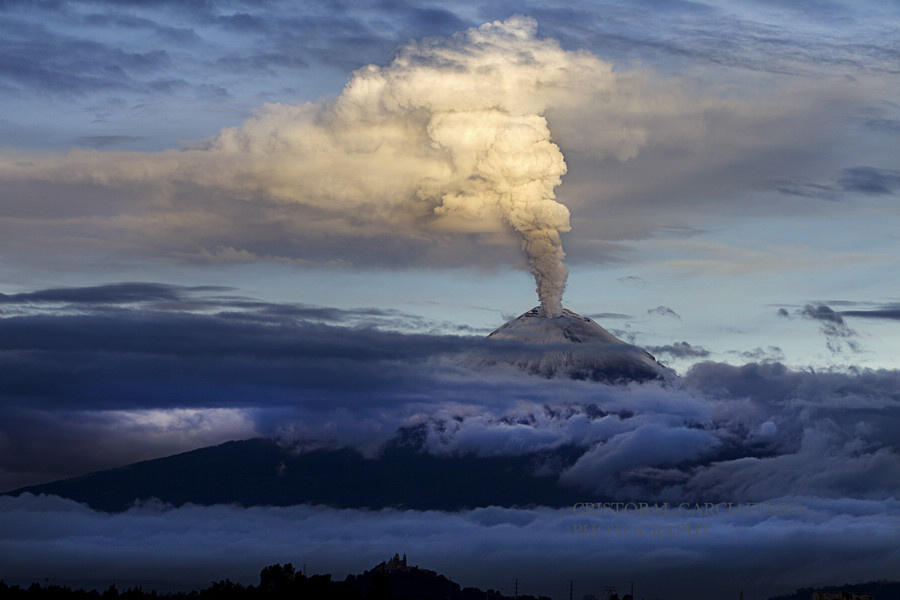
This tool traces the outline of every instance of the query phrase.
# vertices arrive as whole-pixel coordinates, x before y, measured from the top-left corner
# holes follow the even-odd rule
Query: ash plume
[[[631,121],[639,79],[613,71],[612,66],[586,51],[564,51],[555,40],[538,37],[535,20],[519,16],[469,29],[450,37],[413,41],[398,49],[388,66],[369,65],[355,71],[338,97],[332,101],[297,105],[267,104],[239,127],[223,129],[216,137],[182,149],[153,153],[74,150],[65,155],[5,156],[0,161],[0,178],[46,179],[108,186],[141,184],[150,188],[163,215],[146,226],[153,230],[201,219],[201,233],[223,229],[223,220],[196,211],[172,216],[167,196],[179,189],[208,190],[213,201],[197,205],[214,207],[217,199],[235,198],[274,208],[268,213],[299,235],[311,220],[319,231],[374,239],[424,239],[436,249],[450,237],[468,235],[485,245],[508,243],[509,233],[515,233],[526,256],[545,316],[560,316],[567,275],[561,236],[570,230],[570,210],[556,199],[555,191],[567,169],[562,152],[552,138],[548,115],[557,120],[564,137],[577,128],[565,124],[570,115],[603,114],[604,131],[590,138],[591,154],[628,160],[646,140],[646,129]]]
[[[554,43],[535,39],[536,22],[523,17],[474,28],[445,42],[428,41],[408,44],[388,67],[369,66],[356,72],[334,107],[335,123],[347,131],[372,122],[390,122],[410,137],[424,139],[424,159],[436,161],[435,170],[414,184],[414,196],[432,210],[437,225],[467,231],[479,229],[483,220],[506,222],[520,237],[545,315],[554,317],[562,314],[562,296],[567,276],[560,234],[570,230],[568,208],[555,200],[554,190],[567,170],[560,148],[551,141],[550,129],[543,114],[547,101],[541,87],[563,84],[571,58]]]

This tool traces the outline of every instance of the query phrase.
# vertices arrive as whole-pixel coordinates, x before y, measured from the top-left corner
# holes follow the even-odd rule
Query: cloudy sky
[[[411,3],[406,2],[4,1],[0,11],[0,491],[236,439],[273,434],[374,450],[400,426],[459,416],[457,431],[431,441],[434,452],[514,453],[582,442],[588,450],[561,478],[603,494],[624,485],[635,498],[762,500],[781,497],[813,508],[786,523],[782,535],[822,535],[826,568],[773,559],[783,570],[758,596],[797,584],[825,583],[838,564],[847,580],[887,576],[900,562],[881,536],[897,518],[900,297],[896,287],[900,241],[900,5],[895,2],[722,1]],[[513,316],[560,295],[563,304],[652,353],[685,377],[678,390],[638,386],[631,389],[461,373],[452,357]],[[456,530],[484,527],[497,534],[482,554],[524,567],[536,558],[514,553],[526,541],[550,540],[561,556],[574,546],[557,531],[572,524],[550,510],[540,513],[392,514],[360,528],[388,539],[398,527],[423,532],[416,550],[474,584],[490,586],[484,567],[462,554],[441,564]],[[273,562],[283,546],[243,537],[242,517],[265,527],[302,517],[325,531],[346,517],[324,511],[244,514],[143,507],[119,517],[123,548],[165,514],[173,536],[185,522],[196,524],[188,564],[208,564],[203,576],[255,567],[199,558],[223,541],[209,531],[218,518],[234,525],[219,534]],[[728,579],[714,563],[723,547],[744,565],[736,540],[771,550],[766,524],[738,520],[703,547],[628,547],[658,565],[656,582],[691,564],[724,587]],[[27,526],[0,525],[0,553],[8,557],[42,549],[47,514],[86,532],[101,515],[63,501],[2,498]],[[66,552],[84,548],[114,578],[158,551],[155,544],[111,564],[94,538],[73,536],[55,559],[61,579],[71,571]],[[323,570],[360,570],[379,555],[358,538],[360,563],[342,561],[322,534],[299,551],[333,556]],[[590,405],[639,415],[603,421],[570,407]],[[855,541],[858,563],[837,552],[836,531]],[[25,557],[10,574],[41,578]],[[616,553],[587,556],[619,566]]]
[[[355,70],[374,63],[413,88],[383,92],[400,98],[442,80],[429,97],[407,103],[408,113],[464,97],[546,117],[550,138],[563,154],[566,172],[553,192],[572,215],[562,241],[571,273],[563,303],[582,314],[609,314],[600,323],[655,347],[682,341],[704,347],[717,360],[741,360],[740,353],[777,346],[787,364],[897,366],[890,350],[898,341],[894,276],[897,267],[900,109],[895,3],[693,2],[469,4],[220,3],[156,1],[135,5],[112,2],[5,2],[0,17],[4,41],[0,78],[0,222],[3,257],[0,276],[6,294],[56,286],[138,281],[230,286],[265,300],[286,300],[343,308],[379,306],[479,327],[491,327],[537,303],[524,255],[509,221],[464,208],[435,218],[436,196],[421,180],[446,178],[446,165],[414,149],[403,110],[384,119],[332,109],[350,80],[339,109],[382,110],[383,99],[359,90],[374,77]],[[493,58],[502,63],[526,46],[537,59],[501,92],[487,94],[480,83],[449,81],[434,60],[442,50],[409,41],[446,36],[517,13],[536,20],[510,26],[528,39],[493,41],[494,47],[471,53],[463,36],[443,44],[462,63]],[[832,343],[807,303],[845,313],[848,344]],[[374,151],[385,130],[393,126],[395,147]],[[528,87],[543,76],[547,94]],[[557,76],[568,60],[569,81]],[[408,67],[417,60],[432,70]],[[553,179],[553,167],[537,175]]]

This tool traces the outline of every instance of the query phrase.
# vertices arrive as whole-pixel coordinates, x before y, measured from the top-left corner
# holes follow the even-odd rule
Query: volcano
[[[547,317],[541,307],[535,307],[491,332],[487,338],[499,342],[480,362],[480,366],[513,365],[529,373],[549,378],[564,377],[618,384],[654,380],[669,381],[677,377],[672,370],[662,365],[646,350],[621,340],[589,318],[564,308],[558,317]]]

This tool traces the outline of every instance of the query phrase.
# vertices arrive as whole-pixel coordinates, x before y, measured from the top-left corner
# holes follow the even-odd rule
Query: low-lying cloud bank
[[[556,462],[543,467],[566,483],[604,497],[626,496],[661,500],[759,501],[788,494],[877,499],[897,497],[900,490],[900,372],[892,370],[795,371],[773,362],[737,366],[708,362],[696,363],[677,383],[618,386],[529,376],[513,369],[471,370],[461,365],[468,352],[505,352],[514,347],[478,336],[438,333],[444,326],[392,311],[365,309],[346,310],[259,302],[227,294],[227,290],[138,284],[5,295],[0,300],[0,373],[0,489],[6,490],[235,439],[270,435],[304,448],[352,446],[371,456],[401,428],[414,432],[426,451],[438,454],[517,455],[574,446],[582,449],[575,463]],[[431,333],[399,333],[413,327]]]
[[[238,438],[271,435],[297,448],[351,446],[372,455],[401,428],[431,453],[505,456],[578,447],[575,462],[549,460],[539,468],[584,491],[584,500],[668,502],[674,511],[665,515],[487,507],[463,512],[338,510],[325,507],[162,506],[151,502],[111,515],[56,497],[0,496],[0,578],[21,582],[44,578],[75,585],[200,586],[224,577],[252,582],[262,565],[288,561],[337,576],[366,569],[395,552],[406,552],[413,563],[442,572],[464,584],[507,589],[518,576],[521,592],[564,596],[572,578],[578,594],[598,593],[610,583],[622,590],[633,580],[641,597],[721,597],[740,592],[759,598],[802,586],[891,577],[900,567],[894,525],[900,513],[900,372],[892,370],[801,371],[773,362],[738,365],[698,362],[675,383],[621,386],[529,376],[514,370],[464,368],[459,358],[469,351],[503,352],[509,349],[474,335],[447,334],[454,328],[394,311],[365,308],[349,310],[254,301],[221,288],[120,284],[0,296],[0,483],[7,489]],[[769,502],[792,510],[749,509],[715,514],[681,514],[675,507],[684,502]]]
[[[829,500],[807,496],[784,496],[766,509],[754,507],[716,514],[693,507],[663,515],[620,511],[590,514],[573,508],[520,510],[491,507],[455,513],[386,510],[376,511],[341,510],[310,506],[242,508],[227,506],[173,508],[150,503],[116,515],[94,512],[84,506],[55,497],[25,495],[17,498],[0,497],[0,578],[23,582],[49,577],[60,584],[97,586],[142,584],[146,587],[202,586],[225,577],[253,583],[261,567],[277,561],[307,566],[309,572],[330,572],[339,577],[367,569],[396,552],[407,553],[410,562],[445,574],[461,584],[510,592],[515,577],[519,579],[519,592],[563,597],[574,579],[576,594],[598,593],[607,585],[616,585],[621,593],[634,580],[637,595],[670,599],[728,597],[743,591],[746,597],[762,598],[802,586],[895,577],[900,564],[894,528],[900,509],[898,500]]]

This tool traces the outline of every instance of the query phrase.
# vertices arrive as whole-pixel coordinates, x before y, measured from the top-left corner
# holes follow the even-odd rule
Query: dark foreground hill
[[[366,507],[376,509],[386,507],[418,509],[455,510],[484,506],[565,506],[584,500],[584,492],[559,485],[556,475],[536,475],[536,471],[549,462],[571,464],[584,449],[562,448],[551,453],[535,453],[517,456],[434,456],[409,443],[393,442],[377,458],[367,459],[354,449],[322,449],[299,453],[266,438],[226,443],[164,458],[140,462],[71,479],[23,488],[9,493],[13,495],[24,493],[56,495],[84,503],[97,510],[116,512],[128,509],[135,501],[154,498],[176,506],[191,503],[203,505],[233,503],[245,506],[263,505],[286,506],[307,503],[346,508]]]
[[[165,594],[136,588],[120,591],[113,586],[103,592],[78,590],[57,586],[42,586],[36,583],[27,588],[8,586],[0,581],[0,598],[62,598],[76,600],[105,600],[124,599],[135,600],[163,598],[177,600],[216,598],[250,599],[257,598],[288,598],[296,600],[514,600],[494,590],[485,591],[469,587],[465,588],[434,571],[406,565],[406,558],[396,557],[358,575],[348,575],[344,581],[333,581],[329,574],[308,576],[295,570],[291,564],[269,566],[261,570],[259,586],[245,586],[226,580],[214,583],[204,590],[182,593]],[[516,600],[551,600],[546,597],[536,597],[519,594]]]
[[[396,553],[390,561],[385,561],[362,573],[349,575],[342,581],[333,581],[330,574],[308,576],[295,570],[291,564],[267,566],[261,570],[259,586],[246,586],[226,580],[213,583],[203,590],[189,592],[163,593],[135,588],[120,591],[112,585],[102,593],[95,590],[74,590],[63,586],[33,584],[29,587],[9,586],[0,580],[0,598],[25,599],[62,598],[68,600],[132,600],[155,599],[180,600],[281,598],[299,600],[551,600],[547,597],[521,594],[511,597],[492,589],[485,591],[472,587],[464,587],[435,571],[407,565],[406,555],[400,558]],[[898,600],[900,589],[900,582],[877,581],[819,588],[800,588],[793,594],[769,599],[774,600],[814,600],[818,597],[836,600]],[[621,600],[632,600],[631,595],[625,595]],[[706,600],[706,596],[700,595],[697,600]]]
[[[829,586],[818,588],[801,588],[792,594],[774,597],[768,600],[814,600],[818,597],[825,598],[829,600],[857,600],[871,596],[871,600],[900,600],[900,582],[894,581],[874,581],[865,583],[847,584],[836,586]]]

